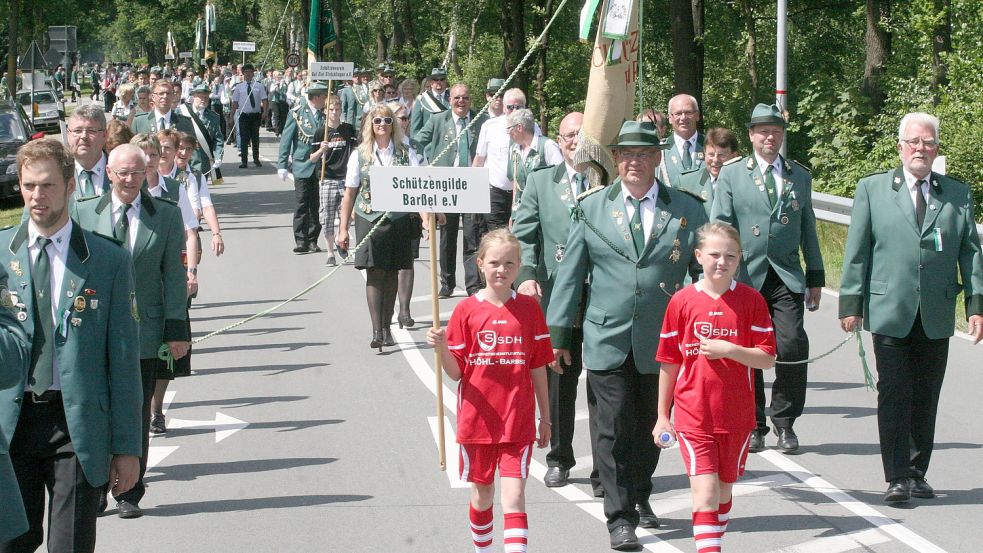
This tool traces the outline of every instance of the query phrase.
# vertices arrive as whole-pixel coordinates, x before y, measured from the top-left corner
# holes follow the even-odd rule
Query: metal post
[[[15,94],[17,89],[17,69],[18,19],[20,7],[20,0],[11,0],[8,6],[9,12],[9,21],[7,69],[7,80],[6,84],[11,98],[16,98]]]
[[[776,67],[776,104],[788,121],[787,98],[787,0],[777,0],[777,28]],[[786,141],[783,140],[781,148],[781,155],[786,156]]]

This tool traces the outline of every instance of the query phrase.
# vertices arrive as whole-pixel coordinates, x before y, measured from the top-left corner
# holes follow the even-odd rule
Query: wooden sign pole
[[[430,243],[429,247],[430,257],[432,305],[432,326],[433,330],[439,330],[441,326],[438,292],[438,273],[437,248],[436,213],[428,213],[428,230]],[[442,363],[440,352],[435,350],[435,376],[436,404],[438,437],[439,466],[441,471],[446,471],[446,462],[443,393],[442,372],[443,374]]]

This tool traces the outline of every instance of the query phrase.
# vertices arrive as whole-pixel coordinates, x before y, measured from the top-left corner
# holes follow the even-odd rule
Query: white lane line
[[[575,421],[581,421],[588,420],[589,418],[589,414],[588,410],[576,410],[575,415]]]
[[[839,535],[828,536],[799,544],[774,550],[768,553],[843,553],[860,548],[868,548],[872,546],[890,541],[888,537],[876,529],[868,529]]]
[[[762,458],[768,461],[778,468],[860,517],[871,523],[874,527],[913,549],[921,553],[946,553],[946,550],[936,545],[894,520],[884,515],[874,508],[854,498],[790,459],[790,458],[773,450],[768,450],[757,454]]]
[[[458,445],[456,442],[456,436],[448,418],[444,416],[445,437],[446,467],[445,471],[452,488],[470,488],[470,483],[460,480],[460,470],[458,450]],[[435,443],[439,443],[437,423],[438,419],[435,415],[428,418],[429,423]]]
[[[178,449],[179,446],[151,446],[148,451],[147,470],[148,471],[160,464],[165,458]]]

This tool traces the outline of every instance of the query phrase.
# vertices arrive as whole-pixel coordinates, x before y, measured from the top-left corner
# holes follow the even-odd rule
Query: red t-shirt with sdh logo
[[[536,405],[530,370],[549,364],[554,358],[549,333],[541,307],[533,297],[515,294],[501,308],[483,300],[481,292],[458,303],[447,326],[448,347],[462,369],[458,392],[457,441],[462,444],[529,443],[536,439],[535,409]]]
[[[735,281],[729,290],[716,299],[703,292],[698,282],[674,294],[670,301],[664,318],[656,360],[661,363],[681,364],[674,391],[673,424],[676,430],[715,433],[749,432],[755,428],[754,381],[752,369],[731,359],[710,360],[699,353],[701,337],[725,340],[741,346],[757,348],[771,355],[776,353],[775,332],[765,299],[755,289]]]

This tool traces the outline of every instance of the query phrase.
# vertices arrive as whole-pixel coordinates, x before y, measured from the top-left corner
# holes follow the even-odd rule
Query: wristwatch
[[[197,275],[197,268],[195,267],[193,268],[188,268],[187,271],[188,273],[193,275]]]

